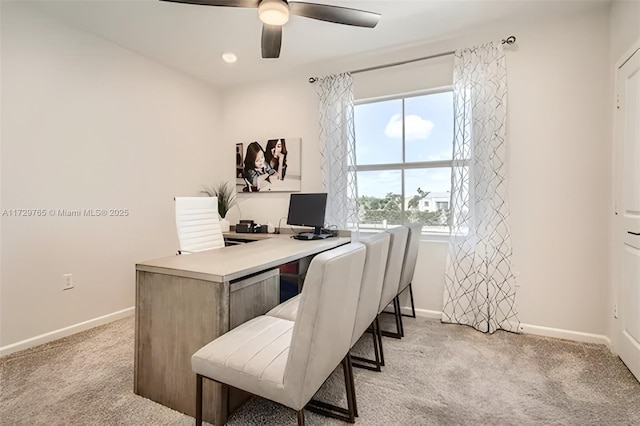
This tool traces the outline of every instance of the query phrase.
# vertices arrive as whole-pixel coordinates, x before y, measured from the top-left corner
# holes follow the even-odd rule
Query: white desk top
[[[143,262],[136,264],[136,271],[152,272],[216,282],[230,281],[285,264],[292,261],[327,250],[350,242],[350,237],[337,237],[320,240],[296,240],[283,235],[258,241],[190,254],[177,255]]]

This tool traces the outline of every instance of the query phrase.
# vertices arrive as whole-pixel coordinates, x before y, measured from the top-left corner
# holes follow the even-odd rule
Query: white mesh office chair
[[[179,254],[196,252],[224,247],[225,245],[223,236],[219,222],[217,197],[175,197],[175,206],[176,226],[179,243]]]

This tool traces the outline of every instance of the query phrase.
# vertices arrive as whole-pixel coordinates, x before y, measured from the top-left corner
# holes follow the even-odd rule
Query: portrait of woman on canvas
[[[259,143],[254,141],[248,145],[244,162],[244,178],[248,186],[243,190],[249,192],[258,191],[265,186],[265,182],[271,182],[269,177],[279,174],[265,160],[265,155],[263,150]]]
[[[287,162],[287,151],[285,141],[285,139],[270,139],[267,143],[265,153],[266,161],[273,169],[277,171],[278,179],[283,180],[286,174]]]

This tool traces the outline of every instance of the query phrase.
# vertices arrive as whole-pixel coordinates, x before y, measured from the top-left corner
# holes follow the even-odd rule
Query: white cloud
[[[407,115],[405,118],[405,136],[407,141],[410,141],[420,139],[427,139],[429,136],[434,126],[433,122],[424,119],[417,115]],[[402,118],[401,114],[394,114],[390,119],[385,129],[386,136],[393,138],[402,138]]]

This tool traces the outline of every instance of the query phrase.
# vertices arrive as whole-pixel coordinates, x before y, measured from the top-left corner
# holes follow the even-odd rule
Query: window
[[[448,233],[453,145],[453,95],[451,88],[447,88],[414,95],[358,102],[355,108],[356,164],[352,166],[357,176],[360,228],[364,230],[382,229],[410,222],[419,222],[424,224],[423,232],[434,233]]]

